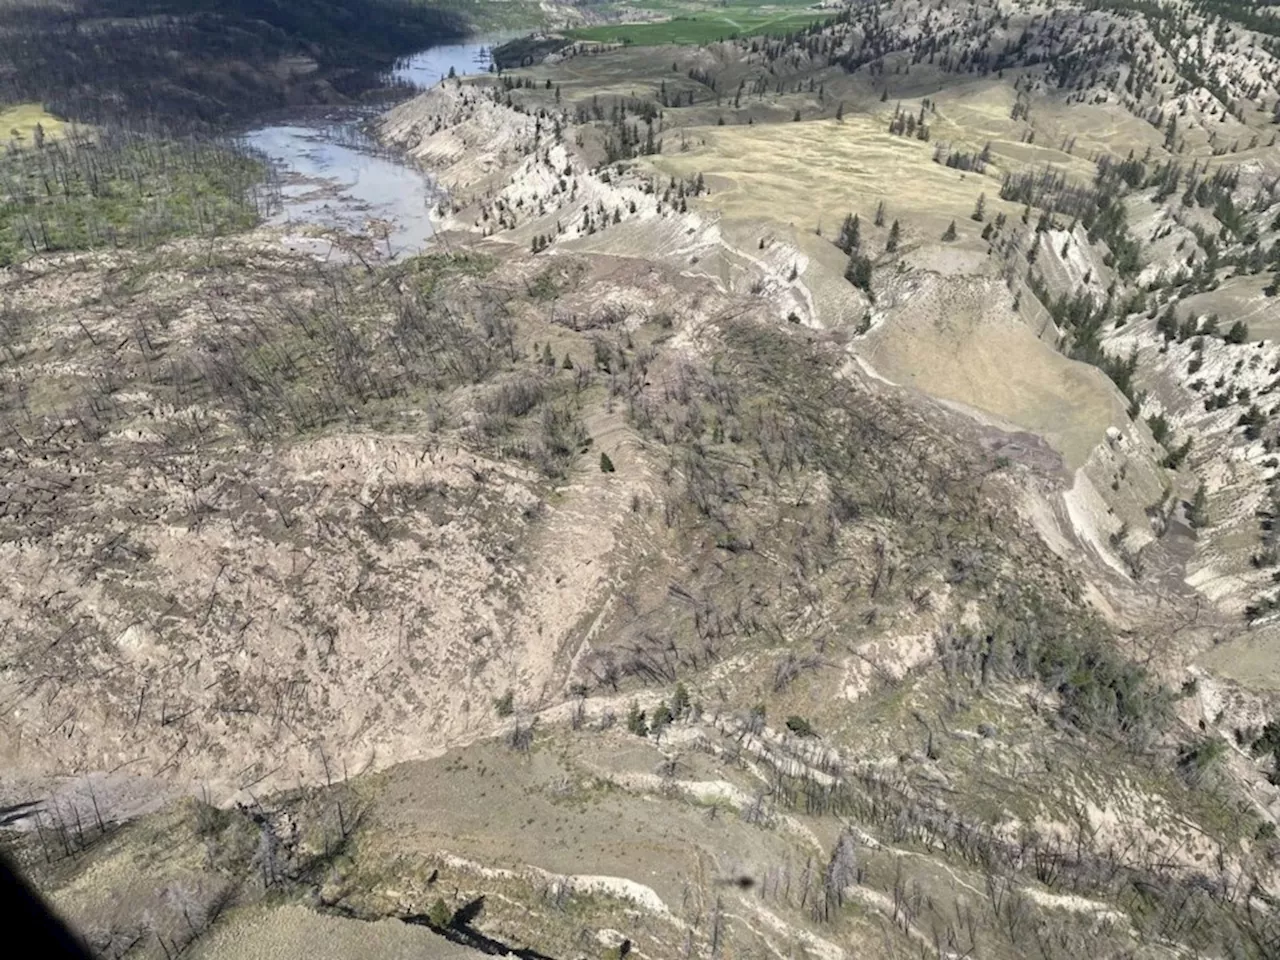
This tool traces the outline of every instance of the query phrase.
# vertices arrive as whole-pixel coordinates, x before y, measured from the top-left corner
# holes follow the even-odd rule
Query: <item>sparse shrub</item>
[[[1188,438],[1179,446],[1170,451],[1166,456],[1162,462],[1164,467],[1171,470],[1175,470],[1179,469],[1191,450],[1192,446],[1192,438]]]
[[[1245,438],[1251,441],[1259,439],[1262,429],[1266,422],[1265,416],[1256,404],[1251,404],[1238,420],[1236,425],[1244,427]]]
[[[1170,430],[1168,422],[1162,413],[1147,418],[1147,423],[1150,429],[1155,442],[1162,445],[1168,439]]]
[[[1269,754],[1272,758],[1273,766],[1269,778],[1273,784],[1280,780],[1280,723],[1272,719],[1265,725],[1260,734],[1250,742],[1250,748],[1255,756],[1261,756]]]
[[[1180,773],[1192,783],[1199,783],[1218,766],[1226,752],[1226,746],[1222,740],[1215,736],[1209,736],[1193,744],[1186,745],[1180,750],[1177,765]]]
[[[818,736],[811,723],[804,718],[797,715],[791,715],[786,718],[785,724],[788,730],[800,737],[805,738],[812,738]]]
[[[438,928],[444,928],[449,926],[453,917],[453,913],[448,907],[442,897],[437,897],[428,909],[427,914],[428,921],[434,926]]]
[[[514,712],[514,694],[512,690],[508,689],[501,697],[495,699],[494,706],[497,716],[503,718],[511,716]]]
[[[518,721],[507,736],[507,746],[514,751],[521,753],[528,753],[533,743],[534,731],[534,723],[524,724]]]
[[[530,297],[539,301],[546,301],[554,299],[559,296],[560,290],[551,272],[547,271],[537,276],[527,287]]]
[[[203,839],[211,838],[222,832],[231,820],[230,812],[217,807],[209,803],[197,800],[194,804],[195,820],[195,834]]]

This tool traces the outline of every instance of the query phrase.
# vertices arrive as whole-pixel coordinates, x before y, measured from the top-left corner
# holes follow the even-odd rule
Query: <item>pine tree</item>
[[[638,736],[647,736],[648,732],[648,724],[646,718],[645,712],[639,708],[638,703],[632,701],[629,710],[627,720],[627,727],[628,731]]]
[[[673,715],[677,718],[683,718],[688,712],[690,708],[690,697],[687,689],[683,683],[677,683],[673,695],[671,705]]]
[[[978,196],[974,210],[970,218],[978,222],[982,222],[985,217],[985,191]]]
[[[666,703],[661,703],[655,710],[650,726],[651,732],[656,735],[660,734],[663,729],[672,722],[673,718],[672,712]]]
[[[1228,331],[1225,337],[1226,343],[1238,344],[1243,343],[1249,339],[1249,329],[1245,321],[1237,320]]]
[[[860,233],[860,220],[856,214],[847,214],[837,240],[838,247],[844,252],[848,254],[860,249],[861,242]]]
[[[886,253],[894,253],[898,250],[901,238],[901,229],[898,220],[895,219],[891,227],[887,240],[885,249]]]
[[[880,227],[884,225],[886,213],[884,201],[880,201],[878,204],[874,220],[875,226]]]
[[[943,234],[941,238],[944,242],[954,241],[957,237],[956,225],[954,219]]]
[[[869,258],[856,251],[851,254],[845,273],[846,280],[856,287],[870,293],[872,276],[872,264]]]
[[[835,120],[842,122],[843,118],[844,110],[844,105],[842,100],[838,105],[835,116]]]
[[[601,452],[600,459],[600,470],[604,473],[611,473],[615,472],[615,466],[609,457],[606,452]]]

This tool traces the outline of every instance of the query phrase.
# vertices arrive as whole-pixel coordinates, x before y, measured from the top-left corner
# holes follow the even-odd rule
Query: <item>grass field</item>
[[[786,5],[772,6],[736,6],[701,9],[645,5],[649,9],[671,18],[657,22],[608,24],[575,29],[568,33],[576,39],[647,46],[673,44],[699,44],[739,36],[766,35],[782,35],[802,28],[831,16],[831,11],[821,11]]]
[[[438,9],[453,11],[463,15],[475,31],[481,32],[530,29],[545,25],[546,17],[538,3],[531,0],[433,0],[430,6]]]
[[[0,107],[0,140],[6,142],[15,141],[21,146],[30,145],[36,125],[40,125],[46,137],[51,138],[61,135],[63,122],[45,111],[41,105],[32,103],[4,107]]]
[[[1178,318],[1216,314],[1223,318],[1239,319],[1248,324],[1251,340],[1274,339],[1280,336],[1280,298],[1266,296],[1263,291],[1270,281],[1270,273],[1232,277],[1224,280],[1215,289],[1194,294],[1180,300],[1176,305]]]
[[[966,220],[979,194],[986,192],[990,214],[1006,208],[1013,213],[1018,209],[998,201],[999,180],[932,163],[932,146],[918,140],[890,135],[879,117],[847,115],[842,122],[831,120],[693,128],[687,133],[693,145],[689,150],[653,158],[662,172],[687,177],[703,171],[714,186],[709,203],[733,218],[763,217],[811,230],[820,225],[834,234],[846,212],[857,212],[868,222],[879,201],[885,200],[889,217],[906,217],[918,223],[926,231],[940,233],[950,219]]]
[[[999,199],[999,174],[968,173],[933,162],[933,144],[887,133],[885,115],[846,115],[844,119],[690,128],[690,149],[652,158],[662,173],[687,177],[704,171],[712,193],[702,202],[736,221],[785,223],[797,232],[833,238],[846,212],[861,215],[863,243],[874,253],[883,249],[886,229],[872,226],[877,204],[884,202],[887,221],[901,220],[905,249],[933,246],[952,220],[961,238],[956,244],[922,254],[932,270],[950,273],[982,268],[985,244],[977,237],[982,228],[969,218],[979,195],[985,193],[988,219],[1003,211],[1014,220],[1021,208]],[[1002,283],[992,275],[965,284],[945,283],[917,292],[869,342],[868,360],[883,376],[1045,437],[1072,467],[1080,466],[1111,424],[1124,420],[1123,399],[1100,372],[1063,357],[1016,317]],[[974,147],[1004,132],[997,116],[981,133]],[[1018,144],[995,139],[992,152]],[[1061,154],[1068,170],[1084,162]]]
[[[1082,466],[1109,426],[1124,423],[1124,399],[1100,370],[1071,360],[1037,338],[1033,329],[1017,320],[1001,282],[989,279],[927,286],[896,312],[892,321],[876,329],[869,338],[865,357],[881,375],[939,398],[996,418],[997,422],[1043,436],[1072,469]]]

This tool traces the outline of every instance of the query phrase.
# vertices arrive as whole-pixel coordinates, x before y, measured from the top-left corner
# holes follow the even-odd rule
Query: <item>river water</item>
[[[447,77],[451,69],[459,76],[487,72],[492,62],[491,47],[523,35],[520,31],[509,33],[495,33],[475,38],[465,43],[436,46],[417,53],[400,61],[392,73],[395,80],[425,89]]]
[[[431,213],[442,194],[427,175],[381,150],[361,131],[361,115],[329,116],[322,122],[302,119],[255,128],[242,135],[247,144],[264,154],[277,168],[282,182],[281,207],[267,222],[291,227],[316,226],[368,237],[368,254],[392,259],[417,254],[432,236]],[[494,35],[474,38],[466,43],[436,46],[401,60],[392,72],[391,81],[424,89],[434,86],[452,70],[459,76],[486,72],[491,62],[490,49],[514,35]],[[292,248],[327,253],[330,243],[296,236],[285,242]]]

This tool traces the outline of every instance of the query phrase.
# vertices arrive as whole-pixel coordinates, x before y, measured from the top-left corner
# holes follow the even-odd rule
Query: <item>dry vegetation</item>
[[[272,230],[81,255],[38,253],[4,271],[2,550],[13,573],[0,593],[0,748],[16,853],[105,956],[286,956],[317,949],[304,908],[321,912],[331,950],[512,951],[523,957],[1012,957],[1274,957],[1280,740],[1268,635],[1244,627],[1274,617],[1274,433],[1266,400],[1280,363],[1239,310],[1264,312],[1278,235],[1272,123],[1278,70],[1268,21],[1227,28],[1202,4],[1178,21],[1155,9],[888,4],[839,11],[834,22],[785,36],[677,48],[613,49],[582,41],[504,76],[448,81],[385,115],[379,133],[439,176],[440,250],[395,264],[324,264],[284,254]],[[1253,667],[1223,666],[1244,648]]]

